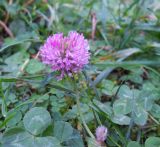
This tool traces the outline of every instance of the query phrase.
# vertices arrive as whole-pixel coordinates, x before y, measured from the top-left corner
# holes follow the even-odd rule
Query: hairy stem
[[[90,136],[91,138],[95,139],[94,135],[92,133],[88,127],[84,119],[83,115],[81,111],[79,98],[78,96],[76,100],[77,104],[77,107],[80,118],[87,132]]]

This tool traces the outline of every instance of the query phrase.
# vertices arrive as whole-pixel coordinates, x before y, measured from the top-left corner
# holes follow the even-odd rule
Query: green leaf
[[[15,125],[19,122],[20,122],[20,121],[22,118],[22,113],[19,111],[12,111],[14,112],[11,111],[7,113],[7,115],[6,119],[8,119],[11,115],[15,114],[14,117],[7,122],[7,126],[10,127],[14,126]]]
[[[149,31],[154,32],[160,32],[160,28],[158,26],[151,24],[146,23],[138,25],[136,27],[137,30]]]
[[[18,39],[10,39],[10,41],[6,42],[2,45],[2,47],[0,48],[0,52],[1,52],[12,46],[11,46],[18,45],[18,44],[21,44],[25,42],[36,41],[35,39],[23,39],[23,40],[18,40]],[[38,41],[38,40],[37,41]]]
[[[151,114],[156,118],[159,118],[160,120],[160,105],[156,104],[154,104],[151,110]]]
[[[112,96],[113,95],[116,93],[118,87],[115,87],[115,85],[112,81],[108,80],[103,80],[102,83],[103,88],[102,89],[102,93],[104,93],[104,94]]]
[[[14,117],[15,113],[12,114],[5,119],[1,124],[0,122],[0,129],[4,127],[7,123],[8,122]]]
[[[148,117],[148,113],[144,110],[145,109],[139,106],[137,104],[134,109],[134,114],[135,114],[133,118],[135,123],[139,125],[143,125],[141,126],[145,125],[145,122],[146,124]]]
[[[43,87],[44,87],[55,77],[56,73],[54,72],[50,72],[52,73],[47,74],[41,82],[40,86]]]
[[[29,62],[29,63],[26,68],[26,71],[30,74],[35,74],[41,71],[45,68],[45,65],[42,63],[35,59],[31,59]]]
[[[53,96],[50,97],[51,104],[52,108],[52,112],[57,112],[58,111],[65,106],[66,106],[66,101],[64,97],[60,98],[58,98],[58,97],[53,95]]]
[[[2,105],[1,103],[2,107],[1,105],[2,114],[5,118],[7,114],[7,107],[5,99],[2,99]]]
[[[146,96],[142,95],[143,91],[140,92],[139,90],[135,89],[131,90],[128,86],[124,85],[122,85],[119,90],[118,95],[119,99],[114,102],[113,109],[116,115],[120,115],[127,114],[131,112],[135,113],[134,114],[134,122],[139,125],[144,125],[146,122],[148,118],[147,110],[150,110],[152,107],[152,100]]]
[[[52,88],[58,89],[58,90],[67,92],[75,94],[75,91],[72,90],[62,86],[61,84],[55,83],[53,83],[49,84],[53,87]]]
[[[32,136],[27,132],[23,131],[25,130],[21,128],[13,128],[11,129],[10,129],[4,133],[3,138],[2,136],[2,141],[3,147],[28,147],[32,144],[29,143],[29,138],[30,140]]]
[[[118,97],[123,99],[126,98],[131,100],[133,97],[133,91],[131,90],[130,89],[127,85],[122,85],[119,90],[118,95]]]
[[[138,142],[134,141],[130,141],[127,146],[128,147],[141,147],[141,146]]]
[[[151,92],[144,91],[142,90],[139,96],[140,97],[136,99],[136,103],[138,104],[147,111],[150,111],[152,108],[154,100],[153,102],[154,99],[152,98],[152,94],[149,93]]]
[[[115,114],[115,115],[126,114],[130,113],[132,110],[132,101],[129,99],[119,99],[115,101],[113,105],[113,110]]]
[[[28,52],[27,54],[24,50],[24,53],[23,51],[19,51],[21,52],[18,52],[12,55],[5,59],[5,63],[9,65],[11,64],[12,65],[16,64],[20,64],[26,60],[28,58],[29,58]]]
[[[84,144],[82,138],[80,134],[77,130],[74,129],[72,136],[70,136],[70,138],[64,143],[69,147],[84,147]]]
[[[11,15],[16,15],[19,10],[20,10],[20,6],[16,3],[12,3],[14,4],[5,5],[7,12]]]
[[[130,48],[128,49],[121,50],[117,52],[116,53],[117,58],[118,57],[122,57],[116,61],[118,62],[121,62],[122,61],[128,57],[135,53],[140,52],[140,49],[138,48]],[[93,83],[95,85],[96,85],[108,76],[115,68],[108,68],[108,67],[100,73],[96,78]]]
[[[116,115],[112,117],[112,122],[113,122],[120,125],[129,125],[130,123],[130,117],[129,117],[125,115]]]
[[[54,137],[36,137],[34,141],[33,139],[34,143],[34,147],[61,147],[59,140],[58,140]]]
[[[121,62],[111,61],[99,62],[95,64],[97,67],[102,68],[107,67],[105,66],[112,67],[116,67],[114,68],[118,67],[131,68],[140,67],[144,65],[148,66],[150,65],[159,67],[160,66],[159,64],[160,62],[156,61],[157,60],[153,61],[143,60],[145,61],[125,61]],[[136,77],[132,77],[130,78],[135,78],[136,80]],[[132,76],[134,76],[133,74]]]
[[[69,139],[73,132],[73,128],[72,127],[68,122],[60,121],[56,121],[54,124],[54,136],[59,140],[61,141],[59,142],[63,142]]]
[[[0,76],[1,79],[0,80],[3,82],[16,82],[18,80],[15,78],[6,78],[2,77],[2,79]]]
[[[16,19],[14,20],[10,23],[9,27],[13,33],[13,34],[17,36],[20,35],[27,33],[26,32],[26,27],[25,22],[20,19]]]
[[[159,147],[160,145],[160,138],[158,137],[149,137],[145,142],[145,147]]]
[[[122,77],[121,78],[122,81],[128,81],[129,80],[135,83],[142,84],[143,80],[144,79],[140,76],[142,75],[134,74],[133,73],[129,75],[126,75]],[[132,68],[131,66],[130,68]]]
[[[2,114],[5,118],[6,117],[7,111],[6,98],[3,91],[2,81],[0,78],[0,96],[2,101],[1,102],[2,107],[1,105],[1,108]]]
[[[48,127],[51,122],[51,118],[49,112],[44,108],[40,107],[37,107],[33,108],[25,114],[23,121],[25,129],[34,135],[37,135],[41,133]]]
[[[23,65],[25,61],[28,60],[29,56],[29,54],[24,51],[20,51],[12,55],[5,59],[4,63],[8,65],[2,66],[3,71],[9,73],[13,78],[13,76],[16,77],[18,72],[20,72],[20,67],[21,69],[22,63]]]
[[[65,121],[72,119],[75,119],[76,118],[78,113],[77,106],[78,105],[73,105],[71,110],[70,108],[66,113],[65,113],[63,117]],[[82,113],[84,116],[85,121],[88,122],[90,118],[91,117],[93,117],[89,115],[93,113],[90,112],[90,109],[88,105],[87,104],[83,104],[81,103],[80,105]]]
[[[60,143],[56,138],[52,137],[37,137],[33,136],[24,130],[25,129],[19,128],[14,128],[10,129],[6,132],[4,134],[2,138],[2,141],[3,147],[61,147]]]
[[[93,100],[93,103],[103,112],[109,116],[111,116],[113,112],[112,111],[112,107],[106,103],[103,103],[97,100]]]

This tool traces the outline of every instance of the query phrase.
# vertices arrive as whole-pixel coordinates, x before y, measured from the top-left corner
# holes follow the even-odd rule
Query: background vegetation
[[[39,61],[38,54],[39,48],[49,35],[59,32],[66,34],[70,31],[73,30],[83,33],[90,43],[90,49],[91,55],[90,64],[86,66],[83,72],[77,78],[76,83],[81,94],[80,101],[80,105],[84,119],[93,134],[98,126],[102,124],[108,128],[108,136],[105,142],[106,146],[111,147],[156,147],[160,146],[160,105],[160,67],[160,0],[12,0],[0,0],[0,106],[1,110],[0,117],[0,145],[3,147],[66,147],[97,147],[95,140],[89,136],[84,128],[75,103],[75,94],[73,81],[67,78],[61,81],[57,81],[55,73]]]

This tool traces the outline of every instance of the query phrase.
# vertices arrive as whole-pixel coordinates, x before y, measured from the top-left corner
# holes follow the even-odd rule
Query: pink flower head
[[[105,141],[107,136],[108,130],[107,128],[103,126],[99,126],[96,130],[96,140],[100,142],[104,142]]]
[[[62,73],[61,74],[60,78],[64,78],[62,77],[66,74],[70,76],[74,73],[76,73],[80,71],[83,67],[84,65],[88,64],[90,55],[89,52],[89,46],[88,41],[84,38],[83,34],[80,34],[76,32],[72,31],[73,32],[69,32],[68,36],[63,36],[63,33],[61,33],[55,34],[49,37],[48,38],[44,44],[40,49],[40,55],[43,63],[47,64],[47,65],[51,66],[52,70],[55,71],[59,71]]]

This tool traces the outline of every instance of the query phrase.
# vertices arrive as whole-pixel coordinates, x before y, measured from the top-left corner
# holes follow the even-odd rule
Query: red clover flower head
[[[80,71],[84,66],[84,65],[88,64],[90,56],[89,49],[89,45],[88,41],[84,38],[83,34],[80,34],[74,31],[68,33],[68,36],[63,36],[63,33],[54,34],[54,35],[48,37],[48,38],[44,44],[40,49],[40,54],[42,62],[48,65],[52,68],[53,71],[60,71],[61,75],[60,74],[60,79],[64,77],[65,74],[72,76],[73,73],[76,73]]]
[[[96,130],[96,140],[99,142],[104,142],[105,141],[107,137],[108,129],[104,126],[99,126]]]

